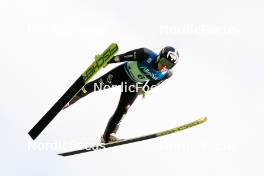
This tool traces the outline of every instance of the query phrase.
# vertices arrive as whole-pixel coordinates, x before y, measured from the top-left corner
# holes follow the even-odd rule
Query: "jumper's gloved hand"
[[[111,59],[108,63],[110,62],[111,63],[116,63],[120,62],[120,60],[119,56],[115,56],[112,58]],[[109,64],[107,64],[102,67],[104,68]]]
[[[146,96],[146,91],[144,89],[144,85],[139,83],[135,83],[131,85],[128,86],[131,86],[132,89],[130,89],[134,92],[137,92],[138,95],[142,95],[142,98],[145,98]]]
[[[146,90],[145,92],[144,87],[139,87],[137,92],[138,92],[139,95],[142,95],[142,98],[145,98],[146,96]]]

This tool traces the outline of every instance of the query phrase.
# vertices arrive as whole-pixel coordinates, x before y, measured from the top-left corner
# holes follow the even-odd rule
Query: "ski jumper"
[[[122,91],[118,105],[114,113],[109,120],[103,135],[103,137],[107,143],[108,141],[109,135],[116,132],[122,119],[127,112],[130,106],[131,106],[138,96],[138,91],[129,91],[125,86],[135,85],[137,83],[142,83],[143,87],[141,88],[150,88],[158,85],[168,78],[169,78],[171,70],[169,69],[163,72],[157,69],[157,57],[158,55],[154,52],[146,48],[139,48],[116,56],[108,63],[114,63],[125,62],[110,71],[97,79],[86,84],[77,94],[78,97],[83,97],[90,93],[99,90],[94,87],[100,87],[100,90],[119,85],[123,86],[122,89],[127,91]]]

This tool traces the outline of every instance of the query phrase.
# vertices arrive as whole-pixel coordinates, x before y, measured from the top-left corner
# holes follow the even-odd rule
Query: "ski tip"
[[[208,120],[207,117],[201,117],[197,120],[201,123],[206,122]]]
[[[109,47],[110,48],[112,48],[113,49],[117,52],[119,48],[117,43],[111,43]]]
[[[116,45],[114,46],[118,47],[117,43],[113,42],[113,43],[110,44],[112,45]]]
[[[64,157],[68,156],[70,154],[68,153],[60,153],[56,155],[58,155]]]
[[[63,156],[63,157],[65,156],[61,153],[56,155]]]

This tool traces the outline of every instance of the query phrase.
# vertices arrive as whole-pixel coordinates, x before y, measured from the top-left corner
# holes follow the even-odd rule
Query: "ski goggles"
[[[161,57],[161,59],[160,57],[158,62],[162,65],[167,67],[167,69],[171,69],[175,64],[166,58],[165,57]]]

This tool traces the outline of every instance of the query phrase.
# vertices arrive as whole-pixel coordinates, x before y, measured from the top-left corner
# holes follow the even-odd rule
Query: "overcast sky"
[[[192,0],[184,1],[165,0],[161,1],[140,0],[126,1],[117,0],[113,1],[55,0],[38,1],[34,0],[1,0],[0,5],[0,69],[1,89],[0,93],[1,141],[1,175],[18,176],[74,175],[78,176],[89,175],[176,175],[187,176],[191,175],[216,176],[230,175],[234,176],[263,175],[263,143],[264,93],[263,72],[264,60],[263,43],[264,39],[263,6],[262,1],[211,1],[207,0],[199,1]],[[118,135],[123,138],[127,138],[146,134],[173,127],[196,119],[201,116],[207,116],[209,122],[176,134],[160,138],[66,158],[55,155],[73,148],[77,149],[88,146],[98,144],[101,135],[119,100],[120,88],[115,88],[91,94],[68,109],[60,113],[34,142],[27,133],[78,77],[92,61],[94,56],[102,51],[112,42],[118,43],[121,53],[137,48],[146,47],[158,53],[163,46],[170,45],[176,47],[180,53],[180,61],[174,69],[174,76],[148,93],[146,99],[138,98],[122,122]],[[116,66],[112,64],[98,73],[97,77]]]

